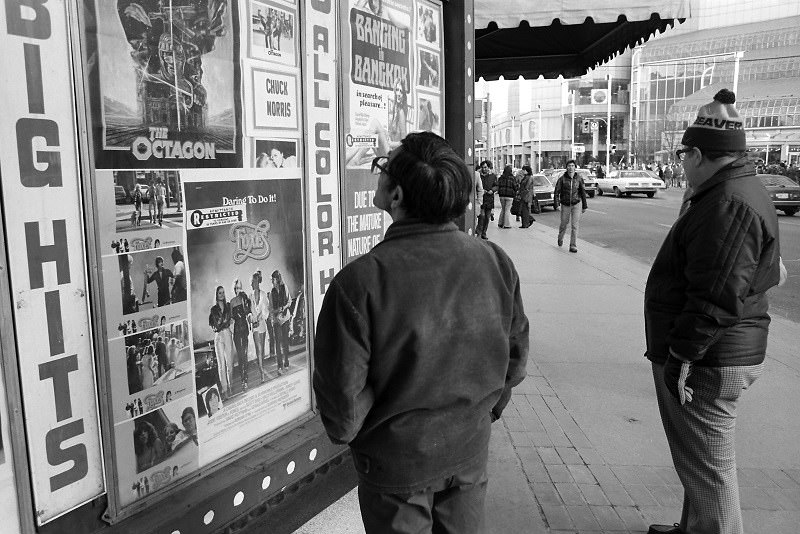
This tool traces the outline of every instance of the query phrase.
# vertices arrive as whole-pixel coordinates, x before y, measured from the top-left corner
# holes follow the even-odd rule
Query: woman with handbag
[[[506,165],[502,174],[498,179],[498,194],[500,198],[501,208],[500,216],[498,222],[498,227],[503,228],[511,228],[510,221],[510,211],[512,203],[516,193],[516,184],[511,165]]]

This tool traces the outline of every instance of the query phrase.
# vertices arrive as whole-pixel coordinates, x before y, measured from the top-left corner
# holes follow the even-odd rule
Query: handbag
[[[513,198],[510,210],[511,214],[516,216],[521,214],[521,199],[518,194]]]

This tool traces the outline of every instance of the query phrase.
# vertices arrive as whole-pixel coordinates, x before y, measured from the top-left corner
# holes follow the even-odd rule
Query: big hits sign
[[[0,172],[10,274],[16,340],[28,450],[37,520],[40,525],[104,492],[84,252],[85,248],[78,169],[70,49],[67,31],[67,8],[65,0],[3,0],[0,10],[0,63],[4,69],[0,82],[0,100],[7,103],[0,124]]]

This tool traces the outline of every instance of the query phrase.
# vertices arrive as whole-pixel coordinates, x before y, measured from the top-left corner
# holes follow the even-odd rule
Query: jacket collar
[[[688,200],[695,200],[702,196],[707,192],[719,184],[726,181],[746,176],[753,176],[756,172],[754,165],[748,161],[745,156],[732,162],[719,170],[696,190]]]
[[[444,232],[458,231],[457,225],[452,221],[441,224],[426,223],[420,219],[413,218],[410,218],[393,222],[387,230],[382,243],[389,240],[416,235]]]

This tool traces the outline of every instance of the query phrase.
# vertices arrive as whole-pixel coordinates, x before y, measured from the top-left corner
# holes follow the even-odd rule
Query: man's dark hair
[[[483,160],[479,165],[479,167],[485,164],[487,165],[487,166],[490,170],[493,169],[493,165],[491,161],[487,160]]]
[[[473,185],[473,177],[466,164],[443,138],[431,132],[420,132],[407,135],[402,141],[389,164],[388,177],[393,185],[401,185],[403,192],[403,207],[409,217],[418,218],[429,223],[442,223],[447,222],[463,214],[469,201]]]
[[[571,163],[575,165],[577,168],[577,164],[576,160],[572,159],[571,159],[566,162],[566,166],[567,166]]]
[[[532,169],[533,168],[529,165],[524,165],[523,164],[522,169],[526,174],[533,174]]]

